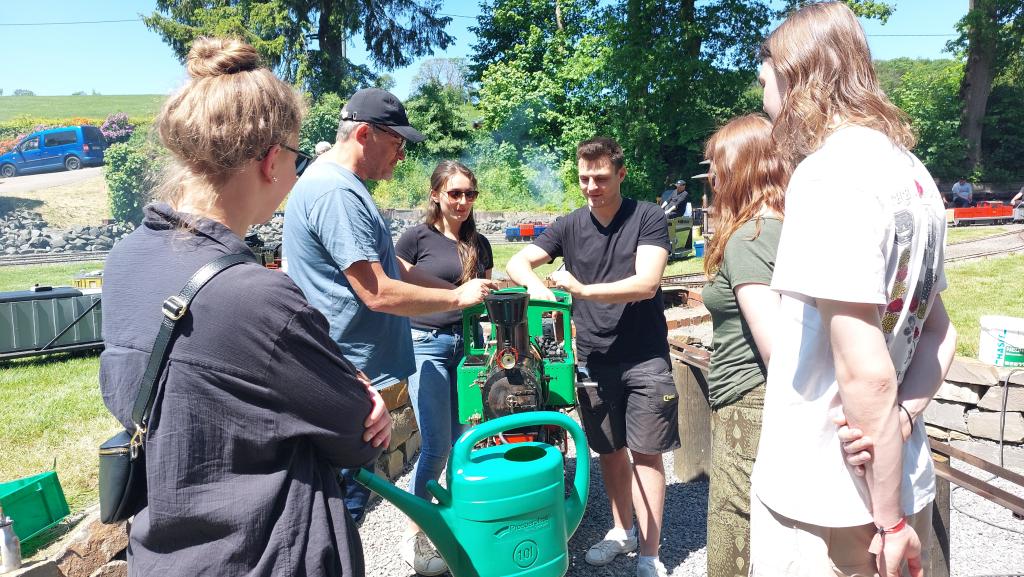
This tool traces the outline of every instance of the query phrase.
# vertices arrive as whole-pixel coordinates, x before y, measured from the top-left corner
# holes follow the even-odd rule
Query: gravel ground
[[[951,577],[1024,576],[1024,519],[1017,519],[1006,509],[962,488],[953,487],[951,495]],[[1024,447],[1006,448],[1006,450],[1006,467],[1019,473],[1024,473]],[[983,480],[989,480],[991,475],[972,466],[953,460],[953,466]],[[1024,499],[1024,488],[1002,480],[996,480],[991,483]],[[971,452],[998,464],[995,454],[995,443],[986,443],[992,450],[988,455],[974,448]]]
[[[978,577],[1024,575],[1024,520],[1014,518],[1009,511],[965,490],[954,488],[952,495],[951,526],[951,576],[956,577]],[[663,562],[673,577],[703,577],[706,573],[706,528],[707,482],[681,483],[672,472],[673,456],[667,453],[665,460],[668,483],[664,531],[661,552]],[[602,486],[596,456],[591,454],[592,479],[587,511],[579,528],[568,544],[572,562],[566,576],[627,577],[634,575],[636,559],[635,554],[620,557],[610,565],[600,568],[588,566],[582,558],[586,549],[602,537],[611,525],[611,515]],[[407,518],[390,503],[380,502],[370,510],[360,530],[366,558],[367,575],[371,577],[401,577],[415,575],[399,557],[397,548]],[[1024,463],[1024,448],[1007,449],[1014,454],[1013,469],[1024,473],[1024,468],[1014,464]],[[990,475],[954,460],[954,466],[985,479]],[[1024,488],[996,481],[997,486],[1024,497]],[[399,488],[408,489],[412,471],[408,471],[398,481]],[[570,458],[570,468],[576,460]]]
[[[672,454],[666,454],[665,465],[669,485],[666,496],[665,528],[662,543],[662,560],[673,577],[704,576],[706,567],[705,544],[707,499],[707,482],[681,483],[672,472]],[[598,577],[631,576],[635,574],[636,554],[621,556],[607,566],[598,568],[587,565],[583,558],[587,548],[602,538],[611,526],[611,513],[604,493],[596,454],[592,453],[590,494],[586,512],[580,526],[569,542],[571,558],[568,577]],[[360,531],[366,560],[366,574],[370,577],[394,577],[415,575],[401,559],[398,553],[399,542],[404,529],[406,517],[389,502],[380,502],[368,512]],[[411,479],[410,469],[396,483],[401,488],[407,490]],[[570,450],[569,467],[574,467],[574,451]]]

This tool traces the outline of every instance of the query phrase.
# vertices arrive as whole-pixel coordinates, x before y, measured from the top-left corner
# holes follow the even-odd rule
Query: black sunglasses
[[[466,197],[467,201],[475,201],[479,194],[479,191],[471,189],[467,190],[455,189],[445,191],[452,201],[458,201],[462,196]]]
[[[284,144],[280,144],[279,146],[296,154],[295,167],[297,177],[302,175],[313,159],[313,157],[299,150]]]

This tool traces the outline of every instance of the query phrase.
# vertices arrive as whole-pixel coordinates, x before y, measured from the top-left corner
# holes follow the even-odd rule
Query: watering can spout
[[[355,479],[393,504],[421,528],[444,558],[448,560],[458,559],[459,553],[455,537],[451,528],[441,512],[443,507],[451,506],[451,496],[435,482],[428,482],[428,488],[438,499],[441,505],[439,506],[400,489],[384,479],[363,468],[357,472]]]

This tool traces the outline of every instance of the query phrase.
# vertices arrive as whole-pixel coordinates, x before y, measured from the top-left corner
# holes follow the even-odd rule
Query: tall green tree
[[[388,71],[409,65],[416,58],[431,54],[434,48],[446,49],[455,39],[444,30],[452,18],[437,15],[441,0],[157,0],[156,11],[144,18],[146,25],[161,35],[181,59],[185,58],[194,38],[205,35],[232,35],[241,37],[254,46],[269,65],[276,69],[287,81],[304,84],[315,96],[328,91],[347,94],[359,87],[373,85],[376,75],[368,66],[355,64],[346,56],[349,41],[360,36],[375,68]]]
[[[968,12],[956,27],[961,35],[947,46],[966,58],[966,68],[960,88],[960,97],[963,103],[960,132],[967,144],[965,168],[968,172],[976,170],[982,162],[982,143],[987,105],[995,79],[1006,72],[1018,80],[1022,79],[1021,69],[1024,52],[1024,3],[1020,0],[968,0]]]
[[[480,24],[475,30],[479,39],[471,68],[481,79],[480,104],[485,126],[503,140],[515,143],[521,149],[552,148],[561,160],[564,181],[574,181],[574,152],[577,141],[599,134],[612,135],[622,144],[630,162],[626,194],[647,197],[668,178],[687,177],[699,171],[703,144],[709,134],[730,116],[760,109],[760,91],[750,91],[758,63],[758,49],[772,20],[779,15],[768,1],[697,0],[618,0],[596,3],[585,0],[493,0],[482,5]],[[856,11],[879,16],[891,13],[891,5],[867,0],[850,0]]]
[[[928,168],[932,175],[945,179],[954,179],[961,176],[964,142],[958,133],[960,125],[960,102],[958,92],[964,70],[963,62],[948,59],[930,60],[901,58],[887,61],[876,61],[874,65],[882,86],[893,102],[909,116],[919,139],[914,152]]]
[[[469,28],[476,36],[476,42],[473,46],[473,61],[469,66],[472,81],[480,81],[488,67],[515,58],[524,62],[521,67],[530,70],[538,70],[542,66],[547,48],[557,34],[561,35],[568,44],[573,44],[586,35],[596,33],[598,21],[598,0],[497,0],[481,2],[478,26]]]
[[[463,93],[461,89],[436,81],[431,81],[421,86],[405,105],[412,125],[427,137],[425,141],[410,150],[412,156],[417,157],[425,155],[433,159],[446,158],[459,159],[470,144],[472,134],[469,122],[462,116]]]

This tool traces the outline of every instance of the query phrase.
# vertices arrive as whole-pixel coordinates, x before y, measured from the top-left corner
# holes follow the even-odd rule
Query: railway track
[[[84,252],[72,252],[53,254],[48,253],[44,254],[37,254],[0,257],[0,267],[7,266],[27,265],[50,264],[62,264],[104,261],[110,251],[94,251]]]
[[[969,241],[956,243],[957,249],[951,255],[948,250],[945,259],[945,263],[968,261],[985,257],[1024,252],[1024,229]],[[970,244],[978,245],[975,249],[971,250]],[[1000,240],[1004,237],[1011,237],[1006,240]]]
[[[705,284],[706,280],[705,275],[701,273],[692,273],[690,274],[674,275],[663,277],[661,284],[662,288],[678,288],[701,287]]]

